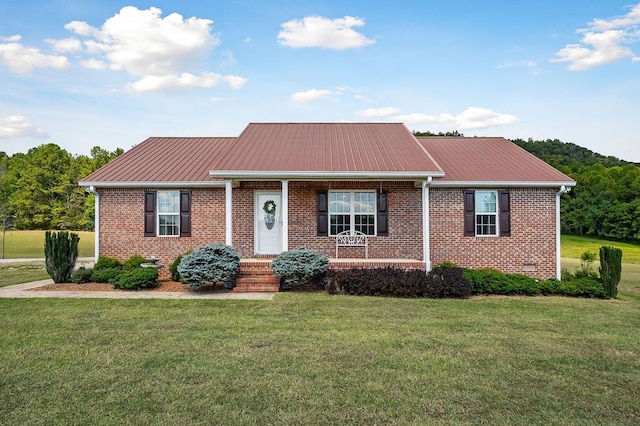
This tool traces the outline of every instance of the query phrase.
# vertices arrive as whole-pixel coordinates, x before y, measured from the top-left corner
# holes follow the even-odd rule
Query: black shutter
[[[475,236],[475,191],[469,190],[464,192],[464,236]]]
[[[317,236],[328,236],[328,193],[325,189],[324,191],[317,191]]]
[[[180,237],[191,237],[191,206],[190,208],[191,191],[180,191]]]
[[[388,190],[382,190],[378,192],[377,213],[377,236],[388,236],[389,232],[388,225],[389,220],[388,209]]]
[[[144,204],[144,237],[152,237],[156,235],[156,191],[150,191],[145,193]]]
[[[499,199],[498,203],[499,213],[499,228],[500,236],[511,236],[510,208],[510,195],[509,191],[498,191]]]

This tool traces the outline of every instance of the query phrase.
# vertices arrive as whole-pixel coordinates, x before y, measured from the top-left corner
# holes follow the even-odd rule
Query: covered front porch
[[[239,271],[236,280],[236,287],[232,290],[235,292],[275,292],[279,291],[280,285],[280,278],[274,275],[270,267],[272,258],[262,257],[260,258],[249,258],[241,259]],[[329,269],[372,268],[380,268],[391,267],[408,270],[410,269],[425,270],[425,265],[424,261],[413,259],[394,259],[330,258],[329,261]]]

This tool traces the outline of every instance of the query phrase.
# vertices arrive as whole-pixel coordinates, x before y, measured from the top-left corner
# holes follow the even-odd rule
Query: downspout
[[[232,184],[232,180],[226,180],[225,183],[225,244],[231,246],[233,243],[233,234],[232,225],[233,221],[232,216],[233,209],[232,208],[232,191],[233,193]]]
[[[561,233],[560,210],[560,199],[561,195],[566,193],[570,191],[570,189],[563,185],[557,193],[556,196],[556,279],[561,281]]]
[[[431,271],[430,248],[430,235],[429,212],[429,188],[432,182],[432,178],[430,175],[425,182],[424,180],[422,184],[423,218],[423,259],[425,266],[427,272]]]
[[[100,237],[99,239],[100,231],[99,196],[99,194],[93,185],[86,189],[87,192],[94,195],[95,199],[94,216],[94,231],[95,235],[94,248],[94,253],[95,261],[97,262],[100,252],[99,247]]]

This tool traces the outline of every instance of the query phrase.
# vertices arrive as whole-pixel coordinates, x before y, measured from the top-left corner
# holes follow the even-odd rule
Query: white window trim
[[[175,238],[180,237],[180,191],[168,190],[164,191],[157,191],[156,200],[156,236],[164,238]],[[178,209],[177,213],[159,213],[159,207],[160,193],[178,193]],[[160,233],[160,216],[175,216],[178,218],[177,225],[178,229],[176,235],[165,235]]]
[[[475,209],[474,216],[474,224],[475,236],[484,238],[485,237],[492,238],[500,236],[499,223],[499,213],[500,209],[499,202],[499,195],[497,190],[476,190],[474,194],[475,199],[474,200]],[[490,191],[496,195],[496,209],[494,213],[486,212],[478,212],[477,193],[489,193]],[[491,215],[495,217],[495,234],[478,234],[478,216],[482,215]]]
[[[355,193],[370,193],[374,194],[374,209],[373,213],[374,221],[374,234],[367,236],[372,237],[377,236],[377,199],[375,190],[342,190],[337,189],[328,191],[328,228],[329,236],[335,236],[338,234],[333,234],[331,228],[331,219],[332,215],[346,215],[347,213],[331,213],[331,193],[350,193],[350,210],[349,214],[350,218],[350,231],[355,231],[355,215],[364,213],[356,213],[355,210],[355,202],[354,204]]]

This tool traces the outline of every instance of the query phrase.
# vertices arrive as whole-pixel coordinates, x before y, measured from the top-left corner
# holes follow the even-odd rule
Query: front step
[[[270,259],[263,261],[249,261],[245,262],[241,261],[239,271],[236,280],[236,285],[233,289],[234,292],[278,292],[280,288],[280,278],[274,275],[270,267]]]

